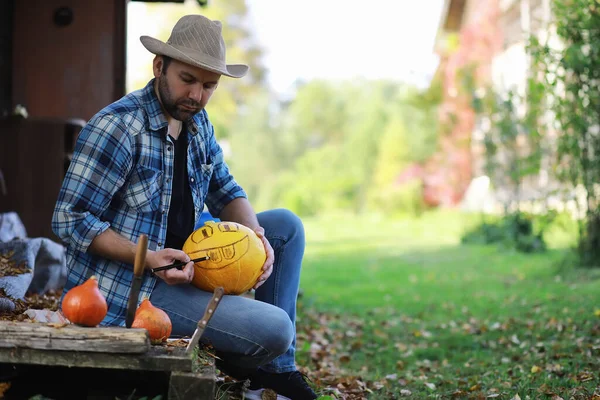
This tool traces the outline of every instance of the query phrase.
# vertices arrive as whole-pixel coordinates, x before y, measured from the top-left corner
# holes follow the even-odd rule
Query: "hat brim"
[[[148,36],[141,36],[140,41],[147,50],[154,54],[167,56],[182,62],[220,74],[235,78],[240,78],[246,75],[249,69],[248,65],[240,64],[226,64],[224,68],[215,65],[207,61],[200,59],[200,57],[196,58],[191,57],[177,48],[159,40]]]

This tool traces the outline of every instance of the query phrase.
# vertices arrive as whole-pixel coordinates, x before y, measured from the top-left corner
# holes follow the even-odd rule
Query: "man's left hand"
[[[274,251],[266,237],[264,235],[265,232],[263,227],[259,227],[255,229],[255,232],[262,241],[266,252],[266,259],[264,264],[262,268],[263,274],[258,278],[257,282],[253,288],[256,290],[268,279],[271,274],[273,270],[274,258]]]

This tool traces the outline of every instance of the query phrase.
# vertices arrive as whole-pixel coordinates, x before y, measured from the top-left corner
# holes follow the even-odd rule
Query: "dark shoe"
[[[259,370],[251,379],[250,387],[245,394],[245,398],[251,400],[256,399],[260,399],[264,389],[270,389],[277,393],[277,400],[312,400],[318,397],[308,384],[304,375],[298,371],[276,374]]]

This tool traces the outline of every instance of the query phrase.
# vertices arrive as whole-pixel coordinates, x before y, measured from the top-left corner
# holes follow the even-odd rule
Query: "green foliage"
[[[296,95],[291,101],[284,103],[266,93],[253,99],[231,131],[230,140],[232,155],[228,161],[235,177],[247,191],[259,210],[275,207],[286,207],[303,216],[342,210],[358,213],[375,209],[395,213],[416,213],[421,209],[421,189],[418,181],[398,185],[397,178],[408,165],[423,162],[436,149],[437,143],[434,104],[430,102],[428,95],[411,88],[391,82],[375,81],[334,82],[314,81],[299,86]]]
[[[521,198],[521,192],[524,179],[539,174],[541,163],[545,150],[542,141],[544,126],[540,121],[541,105],[543,92],[534,80],[530,79],[527,88],[527,95],[524,97],[511,90],[504,94],[500,94],[490,88],[483,98],[474,97],[474,108],[480,117],[488,120],[488,128],[483,131],[483,142],[485,149],[485,161],[484,170],[497,187],[507,189],[511,194],[505,207],[509,209],[510,203],[514,203],[519,210]],[[526,112],[521,112],[521,108],[526,108]]]
[[[536,38],[532,39],[530,47],[533,62],[539,78],[538,85],[544,89],[555,122],[554,127],[559,131],[557,147],[556,177],[572,190],[580,186],[586,191],[585,218],[580,226],[579,253],[583,265],[596,265],[600,255],[600,223],[599,212],[600,202],[597,184],[600,178],[600,92],[598,88],[600,80],[600,4],[595,0],[577,0],[561,1],[555,0],[552,5],[556,28],[556,35],[560,42],[559,46],[541,42]]]
[[[461,238],[461,242],[465,244],[500,244],[503,248],[514,249],[523,253],[541,252],[546,251],[547,246],[544,239],[544,233],[555,213],[549,213],[542,216],[535,216],[520,212],[506,215],[498,219],[483,222],[479,225],[467,231]],[[538,226],[534,226],[535,218],[539,220]]]

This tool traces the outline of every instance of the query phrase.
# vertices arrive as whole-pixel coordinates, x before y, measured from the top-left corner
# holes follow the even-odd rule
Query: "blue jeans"
[[[274,250],[275,260],[272,275],[255,293],[255,300],[240,296],[228,295],[223,298],[202,336],[202,341],[212,345],[221,359],[239,375],[252,372],[259,367],[267,372],[276,373],[288,372],[296,370],[295,361],[296,334],[295,330],[296,310],[296,301],[298,293],[300,273],[305,244],[304,230],[301,220],[293,213],[284,209],[274,209],[257,214],[259,223],[265,230],[265,234]],[[198,289],[191,285],[169,285],[159,279],[150,298],[153,305],[165,311],[169,316],[173,325],[172,336],[191,336],[203,314],[212,294]]]

